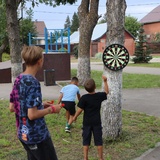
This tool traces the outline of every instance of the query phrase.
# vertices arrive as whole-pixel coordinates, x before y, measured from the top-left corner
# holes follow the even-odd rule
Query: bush
[[[144,34],[144,30],[142,25],[139,31],[138,38],[138,40],[136,46],[135,52],[134,56],[136,56],[132,59],[134,63],[148,63],[152,58],[152,56],[150,56],[151,52],[151,50],[148,44],[147,45],[146,35]]]
[[[2,62],[10,60],[10,55],[6,53],[3,53],[2,56]]]
[[[72,54],[73,54],[76,59],[78,58],[78,45],[74,45]]]
[[[65,52],[69,51],[65,48],[61,48],[57,51]]]
[[[101,52],[95,54],[95,58],[98,59],[102,60],[103,53]]]

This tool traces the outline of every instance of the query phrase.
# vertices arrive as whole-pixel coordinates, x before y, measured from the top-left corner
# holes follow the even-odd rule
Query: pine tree
[[[70,28],[71,27],[71,23],[70,18],[71,17],[67,16],[64,26],[64,29]]]
[[[152,58],[152,56],[150,56],[151,52],[150,47],[149,49],[149,45],[147,45],[146,36],[144,33],[143,25],[142,27],[141,25],[138,36],[138,40],[137,42],[134,56],[136,57],[133,58],[133,62],[136,63],[148,63]]]
[[[74,12],[72,19],[71,32],[72,33],[78,30],[79,26],[79,21],[78,14]]]

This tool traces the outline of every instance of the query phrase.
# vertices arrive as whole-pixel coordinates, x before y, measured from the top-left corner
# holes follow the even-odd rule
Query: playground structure
[[[70,54],[70,30],[69,28],[65,29],[55,29],[51,30],[51,32],[46,28],[44,28],[44,35],[41,37],[33,37],[30,32],[29,35],[29,45],[35,45],[44,48],[44,62],[43,66],[40,71],[36,74],[36,78],[40,81],[44,81],[45,86],[46,85],[54,85],[55,81],[70,80],[71,76],[70,63]],[[0,74],[4,76],[0,76],[0,83],[11,83],[11,61],[7,61],[5,62],[1,62],[0,67]],[[25,70],[25,64],[23,64],[23,70]]]
[[[29,35],[29,46],[33,45],[37,45],[40,46],[45,49],[45,53],[59,53],[61,52],[70,53],[70,28],[64,29],[50,29],[44,28],[44,35],[40,37],[38,36],[33,36],[30,32]]]

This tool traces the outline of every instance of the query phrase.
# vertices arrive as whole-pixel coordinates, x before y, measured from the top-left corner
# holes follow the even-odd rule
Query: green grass
[[[137,74],[123,73],[123,80],[122,84],[123,88],[127,89],[132,88],[159,88],[160,86],[160,75],[156,75],[142,74]],[[99,89],[100,89],[102,84],[101,75],[102,75],[102,71],[91,71],[91,77],[95,80],[96,84],[96,88]],[[77,70],[76,69],[72,69],[71,72],[71,77],[76,76],[77,72]],[[62,85],[64,85],[63,83]]]
[[[133,63],[129,63],[127,66],[143,67],[149,67],[160,68],[160,62],[151,62],[147,63],[135,63],[137,64]],[[102,59],[99,59],[92,57],[90,58],[90,62],[102,62]],[[79,61],[73,57],[71,59],[72,64],[73,63],[77,63]],[[155,58],[159,58],[160,56],[158,57]]]
[[[154,58],[160,58],[160,54],[158,54],[156,55],[151,56]]]
[[[122,115],[123,119],[122,120],[123,127],[121,136],[115,140],[109,140],[105,141],[104,146],[104,154],[105,160],[131,160],[139,156],[143,153],[149,149],[154,147],[156,143],[160,141],[160,118],[139,113],[122,110]],[[79,116],[75,124],[72,125],[72,134],[66,134],[64,130],[65,124],[66,123],[65,116],[65,111],[63,108],[59,114],[55,114],[46,116],[46,121],[52,137],[56,150],[59,160],[82,160],[83,158],[81,133],[82,121],[82,115]],[[26,154],[22,146],[18,140],[16,134],[15,122],[15,118],[14,114],[9,112],[8,107],[8,100],[0,100],[0,159],[5,160],[26,160]],[[160,87],[160,76],[156,75],[152,75],[134,74],[123,73],[123,88],[156,88]],[[91,77],[95,79],[97,88],[101,88],[101,79],[102,71],[92,71]],[[97,150],[92,142],[89,152],[89,160],[97,160]],[[72,76],[76,76],[76,71],[75,69],[71,71]]]
[[[139,156],[143,153],[150,148],[154,147],[156,143],[160,141],[160,119],[155,117],[146,115],[147,114],[142,114],[135,112],[131,112],[123,110],[122,112],[123,122],[123,126],[122,135],[118,139],[105,141],[104,146],[104,154],[105,160],[130,160],[135,158]],[[66,120],[65,119],[65,111],[63,108],[60,113],[46,116],[46,121],[52,137],[56,150],[59,160],[83,160],[82,144],[81,133],[82,119],[82,115],[79,116],[76,122],[72,127],[72,133],[70,134],[65,133],[64,129]],[[0,159],[5,160],[26,160],[26,154],[22,146],[16,137],[15,118],[14,114],[9,112],[8,107],[8,101],[0,100],[0,122],[1,120],[0,127]],[[90,147],[89,154],[89,160],[97,160],[97,150],[92,142]]]
[[[150,63],[140,63],[136,64],[132,63],[129,63],[128,66],[142,67],[149,67],[160,68],[160,61],[159,63],[157,62],[154,62]]]

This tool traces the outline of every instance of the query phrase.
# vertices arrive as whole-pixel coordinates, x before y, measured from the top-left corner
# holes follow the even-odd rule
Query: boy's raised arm
[[[109,93],[109,89],[107,81],[107,77],[103,75],[102,74],[102,78],[104,83],[104,89],[107,95]]]

